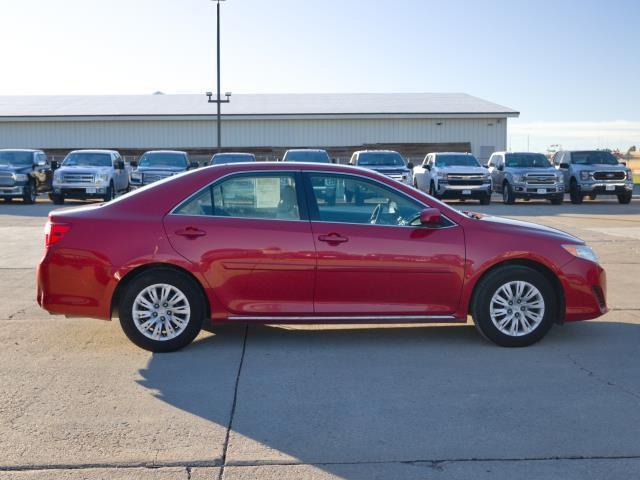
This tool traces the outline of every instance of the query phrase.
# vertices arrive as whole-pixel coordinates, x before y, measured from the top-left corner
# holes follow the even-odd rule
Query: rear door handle
[[[343,243],[348,241],[348,238],[340,235],[337,233],[331,233],[329,234],[323,234],[318,236],[318,240],[323,242],[332,243]]]
[[[186,227],[186,228],[178,230],[174,233],[177,235],[186,237],[191,238],[200,237],[206,235],[206,232],[195,227]]]

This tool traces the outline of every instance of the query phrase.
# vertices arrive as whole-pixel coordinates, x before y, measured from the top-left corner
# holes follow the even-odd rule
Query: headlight
[[[437,178],[443,179],[447,179],[447,174],[443,172],[437,172]]]
[[[631,169],[627,169],[626,172],[626,178],[627,180],[632,182],[633,180],[633,173]]]
[[[598,263],[598,258],[594,251],[593,251],[591,247],[584,245],[579,245],[570,244],[566,245],[561,245],[565,250],[574,256],[588,260]]]
[[[581,170],[580,175],[581,180],[588,180],[591,172],[586,171],[582,171]]]
[[[512,177],[514,182],[519,183],[524,181],[524,176],[522,175],[517,174],[513,174]]]
[[[555,176],[557,182],[559,182],[563,181],[563,177],[564,178],[562,174],[560,173],[556,173]]]
[[[107,182],[109,179],[109,175],[104,173],[99,173],[95,175],[95,181],[96,183],[100,183]]]
[[[27,181],[28,177],[28,175],[24,174],[18,174],[14,173],[13,175],[14,181],[21,182]]]
[[[53,180],[56,182],[61,182],[62,173],[59,171],[55,171],[53,176]]]
[[[141,181],[142,177],[142,174],[138,172],[132,172],[131,175],[131,180],[140,181]]]

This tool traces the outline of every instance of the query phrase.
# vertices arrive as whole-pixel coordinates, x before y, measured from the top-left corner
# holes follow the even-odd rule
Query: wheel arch
[[[490,274],[499,269],[510,266],[521,266],[530,268],[541,274],[550,281],[557,296],[558,304],[557,318],[556,323],[562,323],[564,319],[565,305],[565,293],[559,278],[549,267],[540,262],[534,260],[521,258],[511,259],[499,262],[493,265],[485,271],[482,274],[476,281],[473,287],[472,293],[469,298],[469,302],[467,306],[467,310],[472,317],[473,315],[473,307],[479,287],[484,279]]]
[[[184,268],[170,263],[157,262],[141,265],[128,272],[121,278],[113,292],[110,304],[110,318],[113,318],[114,314],[118,315],[118,308],[120,299],[122,294],[133,279],[142,274],[154,270],[162,270],[175,272],[185,275],[194,281],[203,300],[207,319],[211,319],[211,307],[209,299],[202,284],[196,276]]]

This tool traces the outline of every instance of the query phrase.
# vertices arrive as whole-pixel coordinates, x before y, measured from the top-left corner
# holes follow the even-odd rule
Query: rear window
[[[551,167],[549,160],[542,154],[518,154],[508,153],[506,156],[506,167],[523,168],[546,168]]]
[[[405,162],[400,154],[395,152],[363,152],[358,155],[357,165],[362,166],[405,166]]]
[[[296,150],[292,151],[287,151],[284,156],[283,161],[288,162],[301,162],[324,163],[331,163],[328,153],[325,151]]]
[[[573,164],[582,165],[596,165],[600,164],[609,165],[618,165],[618,160],[610,152],[602,151],[583,151],[579,152],[571,152],[571,160]]]
[[[480,165],[476,158],[472,155],[460,154],[462,155],[436,155],[435,165],[438,167],[461,166],[466,166],[475,167]]]

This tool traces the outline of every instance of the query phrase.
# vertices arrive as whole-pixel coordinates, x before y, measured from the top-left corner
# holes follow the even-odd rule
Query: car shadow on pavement
[[[345,479],[375,478],[384,468],[379,462],[401,462],[403,478],[424,478],[426,473],[440,475],[437,470],[417,468],[420,462],[481,459],[524,459],[640,455],[640,349],[640,325],[610,322],[585,322],[554,328],[542,342],[524,349],[499,348],[481,339],[471,325],[367,328],[323,327],[318,329],[249,325],[241,363],[233,402],[221,401],[209,371],[223,367],[207,360],[229,334],[237,338],[239,326],[223,330],[173,354],[153,354],[139,383],[164,402],[226,428],[233,422],[226,450],[226,465],[305,463]]]

